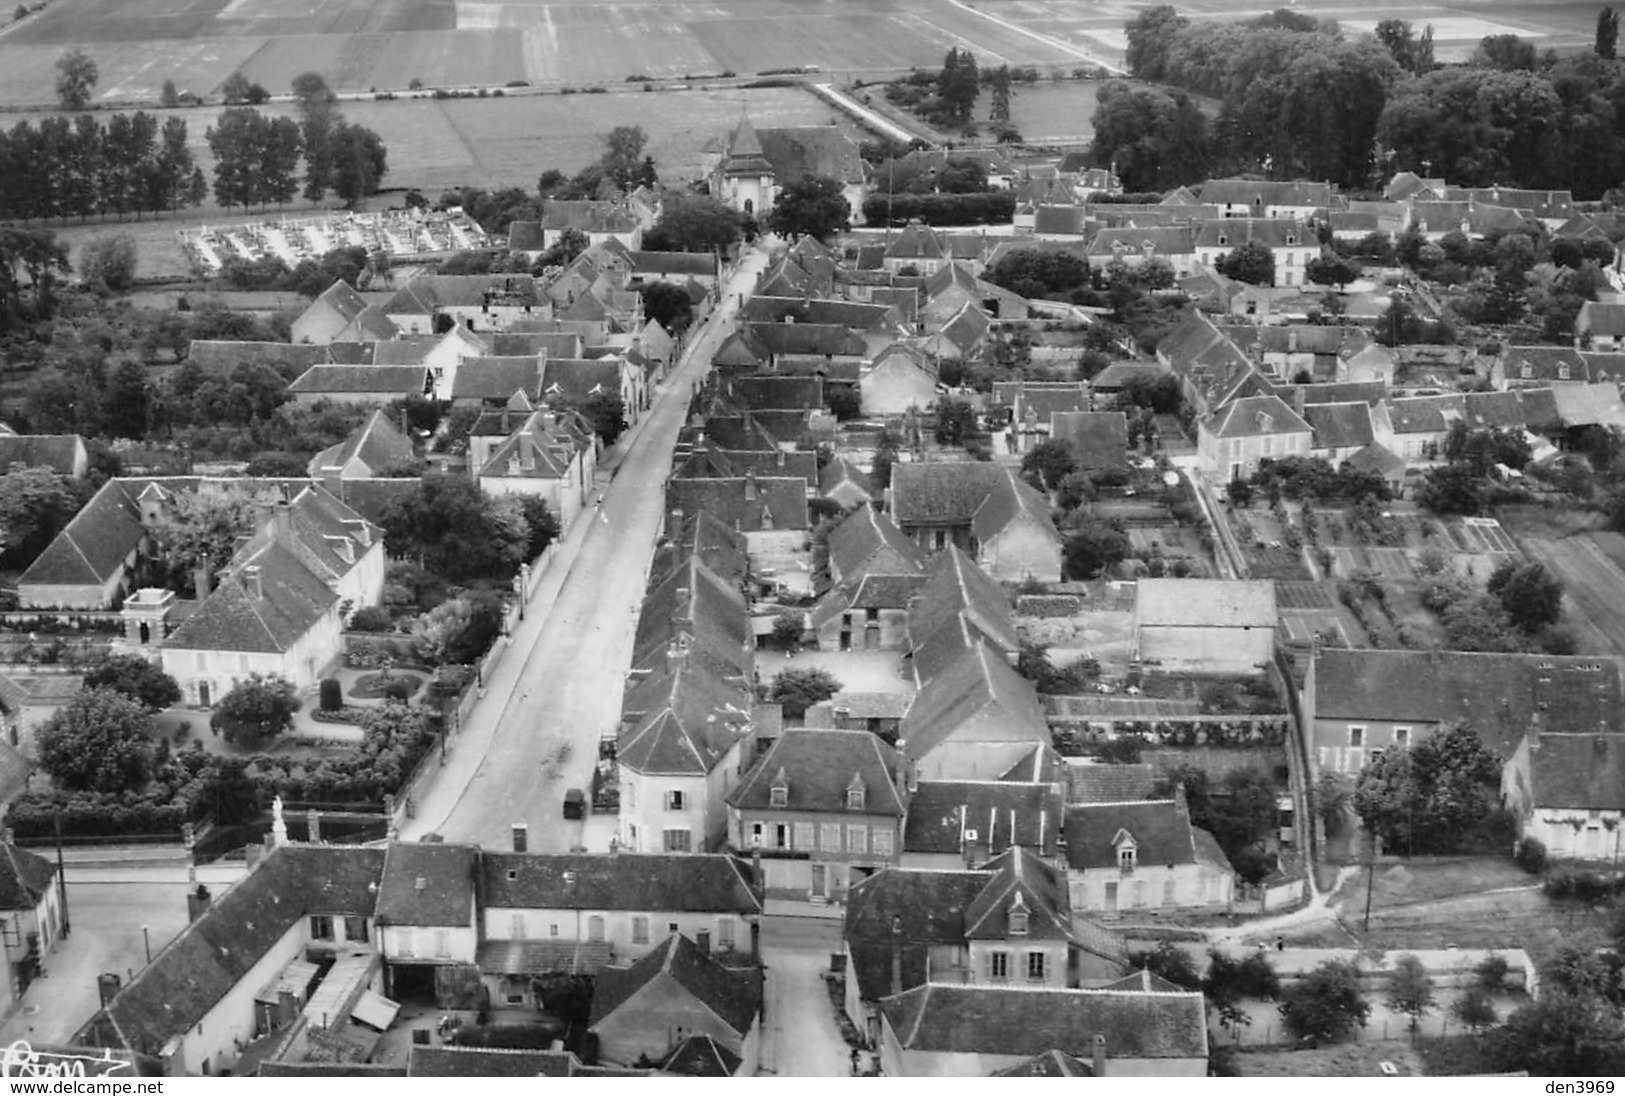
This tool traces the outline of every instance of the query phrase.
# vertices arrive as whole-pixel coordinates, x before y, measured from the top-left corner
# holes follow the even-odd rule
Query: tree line
[[[1501,185],[1570,190],[1583,199],[1597,199],[1625,174],[1625,76],[1613,61],[1615,21],[1600,18],[1595,51],[1563,59],[1513,35],[1487,36],[1466,66],[1437,66],[1430,26],[1419,32],[1404,20],[1384,20],[1371,36],[1347,37],[1336,24],[1283,9],[1242,24],[1194,24],[1167,5],[1144,10],[1127,23],[1127,66],[1131,76],[1170,87],[1148,88],[1113,83],[1103,87],[1095,118],[1094,160],[1103,167],[1114,163],[1128,189],[1162,189],[1229,172],[1261,172],[1271,177],[1324,179],[1361,189],[1399,169],[1448,178],[1453,185]],[[1218,99],[1218,117],[1208,118],[1189,94]]]
[[[88,114],[43,119],[37,127],[24,120],[0,135],[0,220],[19,220],[136,214],[172,211],[201,203],[208,189],[187,145],[187,123],[174,115],[161,122],[148,112],[114,114],[104,120]]]

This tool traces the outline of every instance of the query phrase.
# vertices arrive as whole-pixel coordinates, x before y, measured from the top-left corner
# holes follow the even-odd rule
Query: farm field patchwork
[[[1563,583],[1565,591],[1565,623],[1577,631],[1582,653],[1609,653],[1625,656],[1625,621],[1618,610],[1625,601],[1625,570],[1620,566],[1625,557],[1625,537],[1611,531],[1578,534],[1560,539],[1535,536],[1523,536],[1521,543],[1530,556],[1546,565]]]

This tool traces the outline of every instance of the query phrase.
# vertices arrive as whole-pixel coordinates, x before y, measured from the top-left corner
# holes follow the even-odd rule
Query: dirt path
[[[1327,923],[1335,923],[1338,919],[1337,905],[1343,886],[1361,870],[1359,866],[1347,866],[1339,869],[1332,888],[1325,892],[1319,892],[1311,879],[1311,888],[1315,890],[1309,904],[1302,909],[1272,917],[1267,917],[1238,926],[1205,930],[1206,939],[1212,943],[1242,943],[1254,938],[1281,934],[1284,930],[1296,930]]]

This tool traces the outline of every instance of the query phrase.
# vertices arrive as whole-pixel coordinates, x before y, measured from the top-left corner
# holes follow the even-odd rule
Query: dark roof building
[[[867,730],[787,729],[754,764],[727,798],[728,805],[740,810],[801,812],[875,815],[902,818],[905,808],[904,790],[900,786],[901,761],[897,751]]]
[[[905,865],[909,856],[969,856],[979,861],[1019,846],[1046,858],[1055,856],[1060,842],[1065,807],[1060,785],[1051,783],[1021,783],[1002,781],[920,781],[910,799],[903,840]],[[976,832],[976,841],[968,840],[966,832]]]
[[[732,856],[697,854],[554,854],[486,852],[481,855],[481,901],[486,908],[519,909],[572,909],[605,911],[738,913],[749,916],[761,913],[761,903],[753,885],[750,867]]]

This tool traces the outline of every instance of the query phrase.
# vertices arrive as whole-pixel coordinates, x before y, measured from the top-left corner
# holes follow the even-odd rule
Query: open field
[[[983,63],[1072,66],[1092,60],[1079,46],[1051,38],[1048,28],[1023,29],[1027,13],[1016,3],[994,3],[987,14],[952,0],[911,0],[879,6],[860,0],[836,0],[810,7],[790,0],[679,0],[567,0],[559,3],[488,0],[217,0],[60,0],[0,34],[0,104],[44,104],[53,101],[53,65],[63,49],[83,46],[100,67],[99,101],[153,100],[166,77],[193,93],[209,96],[236,70],[280,94],[300,71],[318,71],[341,93],[404,88],[415,78],[434,86],[500,86],[515,80],[548,85],[615,84],[633,76],[669,79],[813,66],[837,74],[898,72],[917,65],[937,65],[950,47],[969,47]],[[1106,28],[1122,21],[1113,14],[1102,19]]]
[[[1619,610],[1625,602],[1625,537],[1611,531],[1578,534],[1560,539],[1532,536],[1522,538],[1523,547],[1532,557],[1546,565],[1565,585],[1565,622],[1576,631],[1582,653],[1625,654],[1625,621]]]

